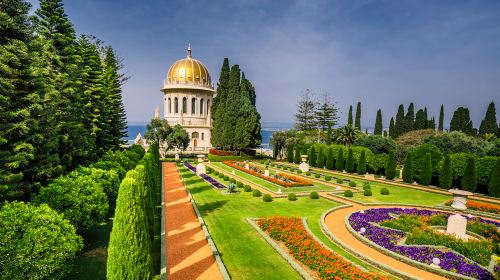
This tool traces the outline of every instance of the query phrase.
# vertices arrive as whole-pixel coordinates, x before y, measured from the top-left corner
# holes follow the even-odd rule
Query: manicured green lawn
[[[245,172],[236,169],[219,162],[211,163],[215,166],[230,172],[235,171],[235,175],[240,177],[251,181],[258,185],[271,191],[276,192],[280,189],[285,193],[311,192],[312,191],[333,191],[336,190],[332,187],[328,186],[318,183],[313,182],[314,184],[313,186],[295,187],[286,188],[273,183],[261,178],[257,177]],[[270,173],[274,175],[274,171]]]
[[[293,202],[286,199],[276,199],[272,202],[266,203],[262,201],[262,197],[252,197],[252,193],[242,192],[237,194],[227,195],[220,191],[215,190],[195,174],[183,167],[179,167],[183,178],[188,188],[192,194],[226,266],[233,279],[301,279],[298,275],[276,251],[246,222],[246,218],[252,217],[256,218],[273,216],[277,215],[288,216],[307,217],[309,225],[314,234],[334,250],[348,259],[372,270],[373,268],[361,262],[336,246],[322,233],[319,223],[321,215],[329,209],[340,204],[325,199],[313,200],[303,197]]]

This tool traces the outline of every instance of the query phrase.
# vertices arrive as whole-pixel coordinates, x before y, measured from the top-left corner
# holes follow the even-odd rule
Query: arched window
[[[210,110],[210,101],[208,98],[207,103],[207,107],[206,111],[207,109],[207,115]]]
[[[203,101],[203,97],[200,101],[200,115],[203,115],[203,104],[204,106]]]
[[[204,140],[204,133],[201,133],[201,140]]]
[[[194,115],[196,111],[195,105],[196,107],[196,102],[195,98],[192,98],[191,107],[191,114]]]
[[[191,136],[192,139],[198,139],[199,135],[199,133],[197,132],[193,132]]]
[[[194,139],[193,146],[196,147],[197,147],[197,139]]]
[[[187,113],[187,98],[185,97],[183,98],[182,109],[182,113],[185,113],[183,114]]]
[[[176,96],[174,99],[174,113],[177,114],[179,112],[178,99]]]
[[[172,113],[171,104],[171,99],[169,96],[168,101],[168,113],[171,114]]]

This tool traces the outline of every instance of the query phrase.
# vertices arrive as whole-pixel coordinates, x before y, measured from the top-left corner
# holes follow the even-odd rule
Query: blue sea
[[[284,130],[290,129],[293,125],[292,123],[272,122],[262,122],[262,127],[261,131],[262,143],[263,148],[267,148],[269,146],[269,142],[273,132],[275,131]],[[139,132],[143,137],[146,130],[146,123],[128,123],[128,136],[124,139],[131,145]]]

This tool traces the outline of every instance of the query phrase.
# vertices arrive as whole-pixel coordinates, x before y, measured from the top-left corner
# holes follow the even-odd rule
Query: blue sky
[[[327,92],[337,101],[342,113],[341,123],[345,122],[348,106],[362,101],[362,126],[373,126],[377,109],[382,108],[384,127],[395,113],[399,104],[413,101],[417,109],[426,106],[431,114],[438,116],[440,104],[445,104],[445,126],[449,123],[453,110],[459,106],[469,106],[475,127],[483,117],[488,103],[494,101],[500,107],[500,1],[421,0],[366,1],[268,1],[254,0],[232,1],[133,1],[65,0],[65,8],[78,33],[92,34],[112,45],[123,59],[131,78],[124,89],[124,100],[129,122],[147,122],[153,115],[154,108],[161,105],[161,86],[170,64],[185,56],[187,43],[191,43],[194,57],[204,62],[210,71],[213,81],[217,81],[223,58],[228,56],[231,63],[238,64],[257,89],[257,105],[264,121],[293,122],[293,115],[301,93],[307,88],[319,95]]]

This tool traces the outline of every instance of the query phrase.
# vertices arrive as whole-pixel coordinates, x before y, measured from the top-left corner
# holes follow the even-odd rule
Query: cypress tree
[[[336,170],[339,171],[343,171],[344,167],[343,149],[341,148],[339,148],[337,156],[335,163]]]
[[[408,153],[405,159],[402,173],[403,181],[407,183],[409,183],[413,182],[414,173],[413,169],[413,165],[412,154],[410,153]]]
[[[382,135],[382,128],[383,130],[382,119],[381,111],[380,108],[377,112],[376,116],[376,120],[374,130],[374,135]]]
[[[292,145],[288,145],[287,150],[287,160],[289,163],[293,163],[293,147]]]
[[[275,144],[273,146],[273,159],[275,159],[276,161],[278,154],[278,146],[279,145]]]
[[[353,153],[352,149],[349,149],[348,152],[348,154],[345,165],[346,172],[351,173],[354,171],[354,162]]]
[[[255,99],[255,91],[250,81],[246,78],[243,72],[240,85],[239,101],[234,104],[238,104],[237,110],[237,118],[235,132],[234,146],[240,149],[247,148],[254,148],[261,144],[261,140],[260,131],[261,127],[260,122],[260,116],[254,104],[252,104],[252,99]]]
[[[330,170],[333,170],[335,168],[334,161],[333,149],[332,148],[328,148],[328,151],[326,161],[326,168]]]
[[[392,116],[390,120],[389,131],[389,135],[391,138],[395,138],[396,136],[396,134],[394,122],[394,118]]]
[[[361,150],[363,151],[361,152],[357,167],[357,173],[360,175],[365,175],[366,173],[366,159],[365,150]]]
[[[428,127],[426,128],[433,129],[435,130],[436,129],[436,125],[434,115],[428,122]]]
[[[217,89],[216,94],[213,100],[211,108],[212,114],[211,144],[215,147],[222,148],[222,138],[224,123],[223,124],[224,118],[225,106],[229,90],[229,83],[230,69],[229,62],[228,58],[224,58],[220,74],[219,81],[217,85]],[[275,158],[277,156],[272,156]]]
[[[476,191],[477,183],[477,175],[475,165],[475,161],[473,157],[469,157],[467,161],[466,167],[462,178],[461,185],[462,189],[472,192]]]
[[[348,113],[348,120],[347,124],[353,126],[353,118],[352,105],[350,105]]]
[[[441,104],[439,119],[438,131],[443,131],[444,127],[443,128],[444,120],[444,106],[442,105]]]
[[[394,130],[394,138],[396,138],[401,135],[404,134],[405,130],[405,123],[404,108],[403,104],[401,104],[398,109],[398,110],[395,121]]]
[[[419,109],[416,114],[415,123],[415,130],[424,129],[428,128],[427,118],[423,109]]]
[[[301,147],[298,145],[297,144],[295,150],[294,163],[300,164],[298,163],[301,163]]]
[[[424,160],[423,165],[420,172],[420,183],[425,186],[427,186],[430,184],[432,177],[432,165],[431,156],[429,152],[425,157]]]
[[[405,133],[414,130],[415,123],[414,104],[412,103],[410,103],[407,113],[404,119],[404,128],[403,133]]]
[[[143,207],[145,214],[147,218],[147,223],[150,235],[152,241],[154,237],[154,198],[152,194],[154,187],[149,180],[148,172],[144,164],[139,164],[135,167],[134,172],[130,172],[131,175],[127,174],[128,177],[136,180],[138,184],[139,188],[139,199]]]
[[[25,169],[29,167],[30,162],[39,166],[38,162],[34,161],[36,140],[42,137],[38,133],[38,124],[37,115],[41,110],[40,106],[41,100],[37,91],[37,81],[35,65],[33,58],[33,51],[32,32],[29,27],[28,16],[30,5],[24,1],[3,1],[0,5],[0,141],[0,201],[7,199],[18,199],[24,196],[29,197],[31,191],[29,182],[23,179]]]
[[[361,102],[358,102],[357,104],[355,120],[355,127],[359,129],[360,131],[361,129]]]
[[[469,109],[468,109],[464,107],[458,107],[454,112],[452,119],[450,123],[450,131],[461,131],[469,135],[473,135],[474,133],[473,124],[471,118],[470,119]]]
[[[490,178],[488,186],[488,190],[489,194],[495,197],[500,197],[500,159],[497,159]]]
[[[494,102],[491,102],[488,107],[487,110],[486,114],[484,118],[481,122],[479,129],[479,135],[484,135],[488,133],[496,135],[498,130],[498,126],[497,122],[495,105]]]
[[[388,157],[385,168],[385,175],[386,179],[391,180],[395,178],[396,172],[396,164],[397,166],[395,155],[393,151],[390,151]]]
[[[240,69],[238,65],[233,65],[231,68],[229,80],[229,89],[225,106],[225,110],[223,115],[224,124],[223,122],[222,145],[226,148],[233,148],[235,144],[235,135],[236,137],[235,129],[238,118],[238,112],[240,97],[239,99],[240,91]]]
[[[325,159],[324,152],[322,147],[321,146],[318,152],[317,167],[323,168],[325,164]]]
[[[312,166],[316,166],[317,162],[317,158],[314,146],[311,146],[311,148],[309,154],[309,165]]]
[[[451,164],[451,160],[450,155],[446,155],[444,159],[443,164],[440,171],[439,178],[439,184],[441,188],[447,189],[451,188],[452,182]]]
[[[112,231],[111,232],[108,250],[107,267],[107,279],[150,279],[152,276],[152,261],[150,253],[151,247],[150,236],[148,230],[147,217],[142,205],[140,197],[141,193],[139,184],[136,179],[129,178],[125,178],[120,185]]]

